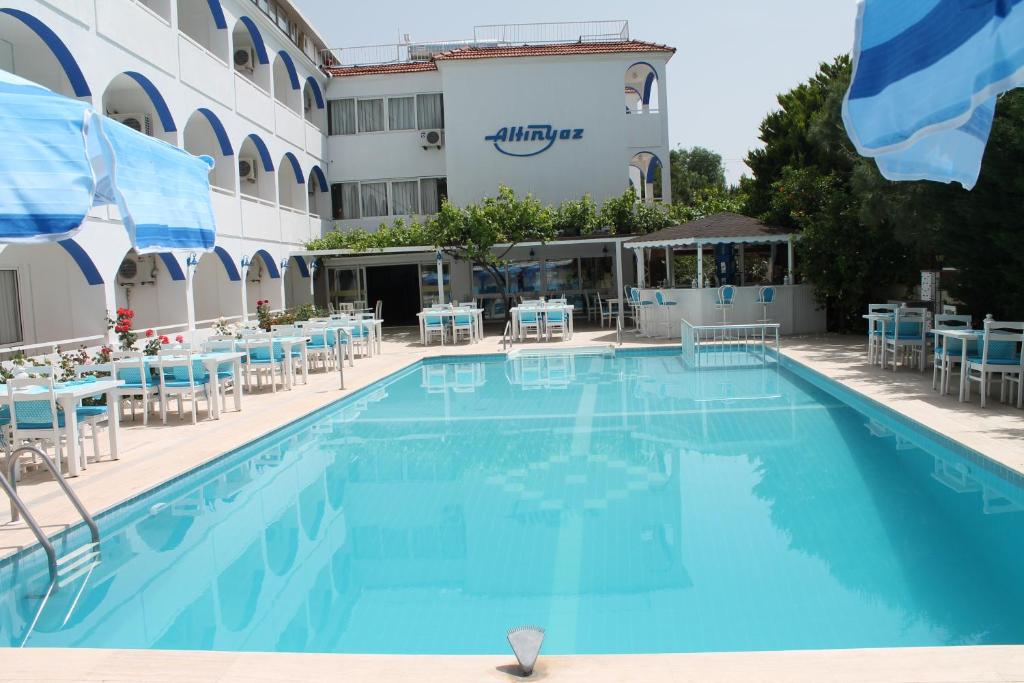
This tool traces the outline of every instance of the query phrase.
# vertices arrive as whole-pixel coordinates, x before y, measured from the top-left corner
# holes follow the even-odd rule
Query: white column
[[[280,292],[281,302],[280,306],[282,310],[287,309],[287,297],[286,272],[290,262],[285,261],[283,265],[279,264],[280,286]]]
[[[645,249],[641,247],[636,249],[635,252],[637,264],[637,286],[639,290],[645,287],[645,262],[644,264]]]
[[[674,274],[673,251],[672,247],[665,247],[666,278],[667,288],[674,288]]]
[[[194,266],[186,265],[186,311],[189,336],[191,342],[196,328],[195,302],[194,291]]]
[[[438,303],[444,305],[445,301],[443,279],[443,258],[441,253],[439,250],[436,254],[436,260],[438,284]]]
[[[791,237],[787,242],[787,272],[790,284],[794,284],[793,267],[794,269],[794,244]]]
[[[698,288],[704,288],[703,262],[703,243],[697,243],[696,259]]]
[[[103,284],[105,305],[108,318],[116,320],[117,316],[116,312],[118,307],[117,304],[116,294],[117,290],[116,277],[105,280]],[[117,335],[112,328],[107,331],[106,336],[107,344],[116,349],[117,339]]]
[[[241,319],[243,323],[247,321],[248,317],[247,306],[247,276],[249,268],[247,264],[240,267],[241,291]],[[243,256],[243,261],[247,257]]]
[[[624,309],[626,304],[623,277],[622,262],[622,244],[614,241],[615,257],[616,295],[620,302],[618,309],[618,317],[619,325],[624,328]]]

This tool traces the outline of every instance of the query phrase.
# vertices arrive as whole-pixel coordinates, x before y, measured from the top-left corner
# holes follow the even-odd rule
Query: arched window
[[[307,210],[309,214],[328,219],[331,217],[331,201],[328,184],[325,175],[319,166],[313,166],[308,176],[306,185],[307,193]]]
[[[280,50],[274,58],[273,65],[273,93],[276,100],[293,111],[301,113],[301,85],[294,62],[288,51]]]
[[[625,108],[627,113],[635,114],[646,113],[658,113],[658,75],[656,69],[650,64],[646,62],[637,62],[628,67],[625,74]]]
[[[58,93],[91,101],[92,93],[77,61],[60,37],[50,28],[35,16],[21,10],[10,8],[0,8],[0,68],[37,83]]]
[[[232,62],[235,72],[239,74],[269,94],[271,80],[269,55],[262,36],[253,20],[246,16],[240,16],[232,31],[232,43],[233,49]]]
[[[147,77],[138,72],[129,71],[115,76],[103,93],[102,102],[103,113],[142,133],[162,139],[172,144],[177,144],[177,127],[166,101],[154,83]]]
[[[193,113],[187,122],[183,134],[183,148],[193,155],[209,155],[216,162],[210,173],[211,185],[233,193],[235,186],[235,175],[237,171],[233,149],[224,126],[214,112],[207,108],[200,108]]]
[[[204,3],[196,0],[177,0],[178,14],[178,29],[207,51],[227,64],[229,46],[227,26],[220,0],[208,0]]]
[[[662,163],[657,155],[648,151],[644,151],[635,154],[629,162],[628,172],[629,182],[636,192],[638,200],[649,204],[661,199],[662,184],[661,177]]]
[[[271,202],[275,202],[277,180],[274,166],[272,162],[268,148],[262,138],[255,134],[251,134],[245,138],[238,151],[238,169],[241,194]]]
[[[325,130],[326,116],[325,102],[322,91],[318,82],[311,76],[306,79],[303,88],[303,111],[305,120],[321,130]]]

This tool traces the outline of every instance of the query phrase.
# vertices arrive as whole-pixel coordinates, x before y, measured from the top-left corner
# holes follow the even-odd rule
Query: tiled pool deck
[[[318,373],[292,391],[244,396],[242,412],[227,411],[219,421],[202,421],[196,426],[170,415],[168,425],[125,422],[120,435],[121,461],[98,461],[71,483],[89,510],[99,511],[117,504],[424,357],[501,352],[499,337],[489,337],[479,344],[422,348],[409,333],[397,332],[384,341],[384,353],[345,369],[346,391],[339,391],[336,373]],[[598,680],[803,681],[1024,681],[1024,646],[839,651],[635,656],[544,657],[545,669],[534,676],[570,681]],[[3,652],[0,680],[154,680],[195,681],[380,679],[385,680],[518,680],[495,667],[511,663],[507,657],[390,657],[370,656],[29,649]],[[1024,475],[1024,412],[992,401],[986,410],[931,391],[931,372],[885,371],[865,365],[863,337],[785,338],[782,351],[791,358]],[[20,485],[22,495],[48,533],[56,533],[77,520],[72,508],[45,475],[32,475]],[[0,558],[34,542],[23,526],[0,526]],[[615,335],[605,330],[578,331],[571,346],[613,343]],[[648,346],[659,342],[625,334],[625,347]],[[0,506],[0,523],[10,519],[6,504]]]

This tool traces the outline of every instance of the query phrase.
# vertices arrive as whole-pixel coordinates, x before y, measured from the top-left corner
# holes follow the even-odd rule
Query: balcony
[[[97,32],[144,60],[153,64],[169,74],[175,74],[177,70],[177,55],[173,32],[168,21],[155,12],[137,2],[96,2],[96,22]]]
[[[275,113],[275,127],[274,129],[278,136],[286,140],[300,149],[305,148],[305,133],[304,129],[305,123],[303,119],[295,112],[286,106],[280,103],[275,101],[274,105]]]
[[[281,221],[277,207],[275,203],[242,194],[241,209],[241,223],[244,237],[248,239],[281,241]]]
[[[230,108],[232,104],[232,92],[231,71],[226,63],[184,34],[178,34],[178,48],[182,81],[211,98]]]
[[[307,121],[304,121],[305,135],[305,148],[308,153],[317,159],[323,161],[326,150],[326,140],[323,131]]]
[[[322,237],[326,232],[330,230],[331,224],[331,220],[323,218],[316,214],[308,214],[309,226],[309,233],[310,239],[316,239]]]
[[[233,190],[229,190],[217,187],[211,185],[211,201],[218,235],[233,236],[241,236],[241,225],[239,205],[237,198]]]
[[[665,123],[665,117],[658,113],[641,113],[637,114],[625,114],[627,133],[627,146],[631,148],[662,147],[667,146]]]
[[[280,209],[281,231],[281,238],[283,242],[304,243],[309,239],[309,225],[308,214],[303,210],[282,206]]]
[[[261,126],[268,131],[274,131],[274,114],[273,101],[269,93],[256,85],[251,81],[236,72],[234,76],[235,88],[235,104],[236,110],[240,115]]]

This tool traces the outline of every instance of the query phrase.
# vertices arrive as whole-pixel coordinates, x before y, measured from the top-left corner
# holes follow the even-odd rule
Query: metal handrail
[[[623,322],[620,316],[615,316],[616,324],[616,339],[618,346],[622,346]]]
[[[506,324],[502,336],[502,347],[503,351],[507,350],[508,346],[511,346],[512,342],[511,336],[512,332],[512,321],[510,320],[506,322]]]
[[[98,548],[100,539],[98,526],[52,460],[45,452],[35,446],[20,446],[9,455],[6,479],[1,473],[2,485],[11,500],[11,521],[18,521],[20,513],[46,551],[51,577],[56,577],[56,556],[52,545],[37,524],[16,492],[20,464],[19,455],[23,453],[31,453],[40,458],[47,467],[61,488],[90,530],[92,541]]]

